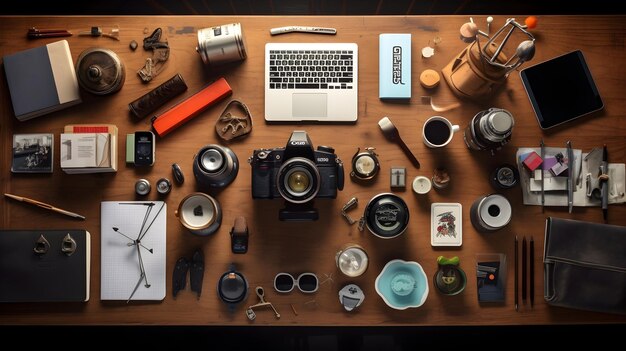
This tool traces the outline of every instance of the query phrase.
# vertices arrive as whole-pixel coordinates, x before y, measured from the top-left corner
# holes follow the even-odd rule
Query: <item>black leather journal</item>
[[[595,311],[622,314],[626,314],[626,227],[549,217],[546,222],[544,257],[544,298],[550,305]]]
[[[84,230],[0,230],[0,302],[83,302],[89,300],[90,264],[90,233]]]

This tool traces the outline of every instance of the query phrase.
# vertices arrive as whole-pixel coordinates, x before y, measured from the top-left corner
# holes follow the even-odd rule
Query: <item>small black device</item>
[[[134,163],[137,166],[152,166],[155,161],[155,135],[150,131],[136,131],[135,134],[134,144],[135,148]]]
[[[312,205],[313,198],[336,198],[338,189],[342,191],[344,184],[344,175],[343,164],[334,152],[333,148],[326,146],[318,146],[315,151],[306,131],[294,131],[291,136],[285,148],[263,149],[254,150],[249,160],[252,170],[252,198],[257,199],[272,199],[281,197],[286,200],[286,207],[279,212],[279,220],[318,220],[318,211]]]
[[[240,216],[236,217],[234,225],[230,231],[231,241],[231,249],[233,253],[238,254],[245,254],[248,250],[248,241],[249,233],[245,217]]]
[[[520,71],[520,76],[538,121],[542,129],[547,129],[602,109],[604,105],[582,52],[577,50],[524,69]]]
[[[173,163],[175,164],[172,164],[172,173],[173,171],[174,178],[179,185],[184,183],[184,175],[180,166],[177,163]]]

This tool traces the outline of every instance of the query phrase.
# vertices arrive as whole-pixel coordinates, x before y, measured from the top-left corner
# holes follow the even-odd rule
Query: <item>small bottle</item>
[[[432,179],[432,186],[437,189],[445,189],[450,183],[450,177],[446,169],[444,168],[437,168],[434,172]]]

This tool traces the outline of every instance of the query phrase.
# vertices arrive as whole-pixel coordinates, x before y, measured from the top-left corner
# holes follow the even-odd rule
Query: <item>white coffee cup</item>
[[[453,125],[447,118],[440,116],[433,116],[426,120],[423,126],[422,135],[424,144],[431,148],[438,148],[446,146],[452,140],[454,133],[460,130],[459,125]]]

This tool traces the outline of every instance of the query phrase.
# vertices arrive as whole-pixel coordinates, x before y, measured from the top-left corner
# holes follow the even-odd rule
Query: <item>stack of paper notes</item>
[[[113,125],[68,125],[61,135],[60,142],[60,149],[61,167],[63,171],[69,174],[102,173],[105,172],[117,172],[117,127]]]
[[[596,148],[587,153],[583,153],[581,149],[573,149],[573,160],[567,160],[567,148],[545,147],[543,160],[541,166],[531,172],[523,163],[526,156],[534,152],[540,154],[541,148],[519,148],[516,155],[517,164],[520,175],[520,183],[522,190],[524,205],[541,205],[542,181],[545,206],[568,206],[568,189],[567,185],[569,176],[573,177],[573,206],[601,206],[601,198],[593,195],[593,179],[598,177],[599,171],[596,161],[601,154],[601,148]],[[625,188],[626,180],[626,165],[622,163],[609,163],[608,171],[609,177],[608,183],[609,189],[608,204],[618,204],[626,202]]]

